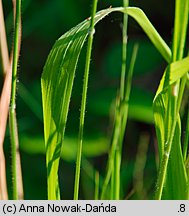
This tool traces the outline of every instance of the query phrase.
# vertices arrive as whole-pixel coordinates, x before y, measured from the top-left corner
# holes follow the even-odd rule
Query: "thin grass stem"
[[[80,116],[79,133],[78,154],[77,152],[76,167],[75,179],[74,192],[74,200],[78,200],[79,188],[80,173],[81,161],[82,152],[83,136],[84,124],[86,105],[87,93],[88,81],[89,75],[90,63],[92,48],[94,32],[94,17],[96,13],[97,8],[97,4],[98,0],[93,0],[92,12],[91,17],[91,22],[89,30],[88,44],[87,47],[86,61],[84,75],[83,91],[82,95],[81,108]]]
[[[168,163],[169,157],[171,150],[173,140],[175,132],[176,125],[177,121],[177,118],[174,118],[174,120],[172,126],[171,134],[167,144],[167,148],[164,151],[164,152],[160,168],[159,175],[157,181],[157,189],[155,199],[160,200],[161,200],[163,189],[165,181],[167,170]]]
[[[108,160],[107,170],[104,182],[103,183],[101,195],[101,199],[104,199],[105,197],[105,196],[109,182],[111,179],[110,196],[108,196],[112,199],[114,197],[113,193],[114,189],[113,190],[114,184],[113,186],[114,172],[114,163],[116,147],[118,138],[119,138],[120,130],[121,125],[120,124],[119,109],[119,98],[117,98],[116,103],[116,107],[114,117],[115,115],[115,120],[114,124],[112,140],[111,143],[112,143],[111,148],[109,155]]]
[[[96,170],[90,162],[84,157],[82,159],[82,168],[83,170],[90,179],[93,183],[94,181],[94,185],[95,183],[96,185],[93,173],[97,173],[95,174],[98,175],[99,181],[98,179],[99,183],[99,190],[98,194],[99,193],[102,188],[102,183],[103,179],[98,170]],[[98,196],[98,198],[100,198],[99,195]],[[97,181],[97,178],[96,179]]]
[[[7,88],[6,90],[7,79],[10,77],[8,73],[10,68],[10,66],[8,50],[6,35],[5,26],[4,16],[2,4],[2,0],[0,0],[0,27],[1,25],[0,32],[0,53],[2,65],[2,71],[5,76],[5,78],[4,82],[0,99],[0,199],[3,200],[7,200],[8,198],[7,188],[6,177],[6,168],[4,152],[3,148],[3,144],[5,133],[7,120],[8,112],[8,107],[6,101],[10,99],[10,95],[11,94],[7,95]]]
[[[120,119],[121,117],[120,133],[118,139],[118,144],[116,148],[116,163],[115,167],[116,171],[116,180],[115,185],[116,183],[115,199],[120,199],[120,180],[121,166],[122,148],[125,131],[127,123],[128,116],[129,102],[130,94],[131,90],[132,78],[135,64],[138,51],[138,44],[134,44],[136,45],[134,46],[131,60],[126,82],[125,87],[125,92],[124,99],[121,104],[120,107]]]
[[[174,103],[174,105],[173,109],[175,110],[174,113],[174,118],[172,126],[171,131],[170,137],[168,139],[167,148],[165,148],[162,161],[158,178],[157,183],[157,189],[156,196],[155,198],[159,200],[161,199],[166,176],[168,163],[169,159],[170,151],[171,153],[172,144],[175,132],[176,125],[179,117],[179,111],[181,106],[181,102],[183,97],[184,90],[186,82],[186,78],[184,78],[181,83],[181,85],[179,93],[176,99],[174,95],[170,95],[170,97],[171,103]],[[171,110],[171,104],[169,106]]]
[[[121,70],[120,89],[120,93],[119,97],[120,99],[119,112],[121,112],[121,108],[123,100],[124,100],[125,86],[125,81],[126,67],[127,49],[127,32],[128,20],[128,16],[125,12],[123,16],[123,21],[122,40],[122,65]],[[115,156],[115,174],[114,182],[115,186],[114,189],[114,193],[115,193],[113,198],[117,200],[120,198],[120,174],[121,158],[121,154],[120,145],[119,141],[120,133],[119,134],[117,141]],[[123,5],[125,8],[129,6],[129,0],[123,0]],[[119,114],[120,120],[120,126],[116,125],[116,127],[118,127],[122,128],[122,117],[121,113]],[[121,133],[121,130],[120,131]]]
[[[113,183],[115,181],[111,180],[111,190],[110,197],[114,199],[115,199],[119,196],[118,192],[119,190],[117,184],[120,184],[119,178],[120,174],[120,166],[121,164],[119,156],[117,156],[117,165],[114,162],[116,155],[115,157],[115,152],[118,151],[118,140],[121,144],[123,142],[124,134],[126,126],[128,114],[128,104],[130,93],[132,79],[132,75],[134,70],[134,66],[135,64],[138,51],[138,44],[136,44],[133,49],[132,57],[131,60],[129,70],[127,77],[125,95],[124,102],[122,103],[121,110],[122,117],[120,117],[120,109],[119,100],[119,96],[116,101],[116,106],[115,117],[114,130],[112,141],[112,145],[111,150],[109,155],[107,172],[105,178],[102,189],[101,198],[102,199],[104,199],[105,195],[108,186],[109,180],[113,178],[117,182],[113,187],[112,181]],[[116,180],[113,173],[116,172],[116,178]],[[120,155],[123,153],[119,152],[116,153]],[[114,195],[112,195],[112,190],[113,192],[114,190]],[[117,167],[115,170],[115,166],[117,166]],[[116,190],[115,187],[117,187],[118,188]]]
[[[124,14],[123,17],[123,21],[122,38],[122,66],[121,71],[120,88],[120,100],[123,100],[124,96],[125,86],[125,82],[126,66],[127,50],[127,32],[128,20],[128,16],[125,12]],[[128,7],[129,5],[129,0],[123,0],[123,5],[124,7]]]
[[[123,118],[122,121],[121,136],[120,134],[121,144],[123,141],[121,140],[123,140],[126,127],[128,116],[128,112],[130,96],[132,80],[133,76],[134,69],[137,57],[139,46],[138,44],[135,44],[133,50],[130,65],[126,81],[125,96],[122,106],[122,110],[121,110]]]
[[[15,26],[13,54],[13,58],[12,75],[12,89],[11,94],[10,109],[9,114],[10,122],[11,142],[12,162],[12,166],[13,186],[13,198],[14,200],[18,199],[18,189],[17,184],[18,186],[17,179],[17,154],[18,148],[17,150],[18,142],[17,124],[16,121],[16,111],[15,113],[16,107],[16,91],[17,71],[18,62],[19,44],[19,29],[21,18],[20,20],[21,14],[21,0],[17,0],[16,3],[16,11]]]

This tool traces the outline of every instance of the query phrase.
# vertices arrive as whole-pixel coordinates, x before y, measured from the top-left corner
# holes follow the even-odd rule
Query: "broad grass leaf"
[[[58,190],[59,186],[58,181],[58,168],[59,162],[66,124],[70,100],[72,90],[76,67],[81,50],[88,33],[89,27],[89,22],[90,21],[86,20],[69,31],[57,40],[50,53],[44,68],[41,81],[42,89],[43,112],[44,116],[44,129],[46,152],[47,173],[48,177],[48,198],[54,200],[61,198]],[[97,22],[109,13],[109,11],[105,11],[98,13],[94,21]]]
[[[58,169],[61,152],[64,136],[70,100],[76,68],[81,49],[88,34],[90,21],[86,20],[70,30],[57,40],[51,51],[45,64],[41,80],[42,90],[43,111],[44,121],[44,130],[46,153],[46,157],[48,181],[48,199],[60,199],[59,185],[58,180]],[[121,8],[111,8],[103,10],[97,13],[95,17],[95,24],[104,17],[110,13],[116,11],[125,12],[136,20],[165,59],[170,63],[171,56],[171,52],[169,48],[150,22],[144,13],[140,9],[131,7],[125,8],[119,7]]]
[[[160,84],[156,93],[154,100],[155,101],[158,96],[159,95],[166,89],[168,89],[169,85],[171,85],[184,76],[189,70],[189,57],[186,57],[181,60],[171,63],[166,69],[160,82]]]
[[[162,159],[167,140],[167,137],[170,133],[170,128],[166,128],[166,116],[168,112],[167,108],[168,106],[168,100],[169,94],[168,90],[170,85],[171,85],[184,76],[189,70],[189,56],[183,59],[170,64],[167,68],[162,78],[153,103],[154,117],[158,142],[160,161]],[[181,135],[180,118],[178,115],[178,119],[173,140],[172,147],[170,154],[170,159],[168,164],[166,181],[163,193],[163,199],[187,199],[187,181],[188,181],[182,154],[181,145]],[[173,119],[170,119],[169,125],[173,124]],[[170,78],[169,76],[170,73]]]
[[[169,64],[171,61],[171,56],[172,56],[170,48],[169,48],[165,42],[158,33],[154,27],[148,19],[142,10],[138,8],[134,7],[129,7],[125,9],[125,12],[129,15],[135,19],[142,28],[149,38],[154,45],[164,58]]]

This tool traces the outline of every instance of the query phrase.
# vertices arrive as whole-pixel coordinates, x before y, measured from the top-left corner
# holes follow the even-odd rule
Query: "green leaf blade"
[[[166,120],[168,111],[169,89],[172,84],[176,82],[181,78],[186,75],[189,70],[189,56],[181,60],[171,63],[166,69],[162,78],[153,103],[154,118],[156,130],[158,141],[158,146],[160,158],[160,161],[162,161],[164,155],[167,154],[166,149],[167,141],[167,137],[169,137],[171,133],[171,126],[173,123],[173,119],[169,117],[169,121],[167,124]],[[162,199],[188,199],[188,189],[187,187],[188,181],[181,148],[181,133],[180,118],[179,115],[176,126],[171,150],[170,152],[168,165],[166,177],[165,186],[163,190],[163,194]],[[168,76],[170,73],[170,77]]]
[[[171,51],[167,44],[165,42],[161,37],[149,20],[142,10],[138,8],[134,7],[130,7],[126,9],[126,13],[135,19],[147,35],[151,41],[164,58],[169,64],[171,61],[171,55],[172,57]]]
[[[64,136],[66,125],[70,101],[77,63],[82,48],[89,31],[89,21],[87,18],[86,20],[70,30],[57,40],[50,53],[44,68],[41,80],[44,121],[44,132],[46,152],[46,157],[48,181],[48,198],[54,200],[60,198],[58,179],[58,168]],[[103,10],[97,13],[95,17],[95,24],[111,12],[124,12],[131,16],[136,20],[165,59],[169,62],[171,58],[171,53],[169,48],[157,32],[144,13],[140,9],[131,7],[125,8],[119,7],[121,8],[111,8]]]
[[[81,48],[87,35],[82,36],[82,34],[78,40],[76,40],[72,43],[69,41],[74,39],[76,31],[73,31],[72,35],[68,37],[73,37],[66,41],[65,46],[61,42],[61,46],[59,40],[58,40],[51,52],[47,61],[42,78],[42,87],[44,119],[44,129],[46,149],[47,154],[48,186],[48,195],[49,199],[59,199],[60,195],[57,195],[58,181],[58,167],[62,145],[68,113],[69,105],[73,83],[75,70]],[[57,175],[57,181],[55,184],[54,179]],[[73,55],[74,53],[78,53],[78,55]],[[59,73],[53,73],[53,71],[57,72]]]

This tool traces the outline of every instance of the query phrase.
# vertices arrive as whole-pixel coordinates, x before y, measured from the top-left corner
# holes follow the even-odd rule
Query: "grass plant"
[[[130,60],[128,65],[128,25],[129,17],[133,18],[139,25],[167,65],[161,79],[153,101],[153,107],[154,123],[158,145],[159,165],[157,172],[156,186],[154,192],[154,199],[189,199],[189,190],[188,185],[189,171],[188,167],[189,162],[188,147],[189,137],[188,88],[189,79],[188,75],[189,69],[189,58],[187,45],[189,16],[189,0],[175,0],[175,8],[173,36],[171,49],[144,13],[139,7],[129,7],[129,0],[123,0],[123,7],[112,7],[96,12],[98,0],[93,0],[91,16],[65,33],[56,41],[49,54],[44,67],[41,79],[42,99],[44,130],[44,138],[45,148],[37,146],[37,151],[46,155],[47,183],[47,195],[49,200],[58,200],[65,196],[61,193],[59,173],[60,158],[66,158],[64,153],[72,146],[73,148],[67,156],[72,162],[76,155],[76,166],[73,199],[77,200],[81,197],[79,192],[81,172],[82,167],[94,187],[93,199],[107,199],[118,200],[128,197],[122,189],[122,164],[122,160],[124,139],[127,135],[126,130],[131,96],[133,75],[137,61],[139,45],[135,42]],[[102,174],[85,158],[83,144],[84,140],[84,130],[90,65],[94,34],[97,23],[113,12],[121,12],[123,15],[121,69],[119,77],[120,82],[115,101],[113,122],[106,171]],[[8,65],[12,65],[12,87],[7,84],[11,77],[4,84],[11,93],[10,108],[9,113],[11,142],[13,195],[13,199],[23,198],[21,171],[18,149],[18,134],[16,114],[16,97],[18,64],[20,44],[21,12],[22,0],[15,0],[15,16],[13,50],[12,59],[8,60],[8,49],[5,43],[6,39],[5,32],[0,31],[0,48],[3,72],[7,71],[7,77],[9,69]],[[68,139],[65,135],[75,77],[79,59],[86,39],[87,39],[87,46],[81,102],[77,148],[75,150],[76,145],[69,145],[77,139]],[[144,133],[141,137],[134,166],[134,188],[130,194],[136,193],[138,197],[146,199],[148,191],[143,188],[145,184],[144,173],[148,158],[147,154],[150,141],[150,137]],[[20,84],[19,94],[41,123],[42,121],[40,106],[37,101],[24,85]],[[0,99],[0,111],[3,112],[4,105],[8,106],[9,97],[3,103],[6,93],[3,86],[2,95]],[[6,126],[6,117],[3,126],[1,120],[0,131],[2,145]],[[2,180],[0,176],[0,198],[8,199],[7,192],[2,192]],[[184,108],[187,118],[186,122],[180,114],[184,99],[186,104]],[[42,137],[33,139],[37,144],[44,142]],[[0,9],[0,22],[3,22],[3,13]],[[3,158],[3,147],[1,146],[0,158]],[[183,122],[187,124],[183,134]],[[94,150],[94,144],[87,148]],[[26,149],[30,149],[29,140]],[[98,150],[104,152],[104,147]],[[129,170],[128,163],[125,171]],[[93,156],[97,154],[93,152]]]
[[[47,155],[48,184],[48,191],[49,199],[55,199],[60,198],[58,182],[58,168],[59,162],[67,119],[70,100],[73,85],[75,70],[81,49],[86,38],[89,33],[90,25],[90,20],[86,19],[86,20],[62,36],[55,44],[46,62],[42,76],[42,88],[45,134],[45,139]],[[119,11],[127,14],[134,18],[141,26],[152,42],[166,60],[170,60],[171,56],[171,52],[169,48],[145,15],[140,9],[132,7],[122,8],[109,8],[101,11],[96,14],[94,21],[95,24],[111,12]],[[60,74],[59,79],[54,71],[59,71]],[[116,112],[116,119],[121,120]],[[129,93],[128,91],[125,96],[128,97]],[[116,132],[118,138],[120,132]],[[116,185],[113,182],[112,187]],[[121,127],[117,127],[117,131]],[[114,193],[116,192],[112,192],[112,198]]]
[[[162,150],[160,153],[160,164],[159,173],[157,181],[157,185],[156,198],[161,199],[163,195],[163,189],[165,185],[165,180],[167,185],[167,191],[164,196],[168,199],[168,198],[181,199],[187,199],[188,190],[187,185],[187,178],[183,157],[181,150],[180,127],[180,118],[179,113],[184,90],[186,81],[186,75],[188,71],[188,68],[182,68],[186,70],[184,74],[181,73],[181,68],[176,68],[175,72],[174,67],[170,67],[175,63],[173,62],[180,61],[177,66],[182,67],[182,60],[184,52],[185,42],[188,23],[188,11],[189,1],[182,1],[176,0],[175,11],[175,21],[173,41],[172,56],[172,62],[171,66],[167,68],[165,74],[165,78],[160,85],[159,90],[162,92],[158,92],[164,104],[161,104],[161,109],[160,113],[163,122],[160,122],[156,117],[157,113],[157,107],[155,107],[155,115],[156,127],[159,131],[160,128],[160,133],[158,137]],[[159,101],[157,101],[157,95],[154,101],[154,106],[158,106]],[[182,75],[178,77],[173,81],[171,79],[176,73],[176,76]],[[176,187],[179,182],[182,182],[180,189],[176,188]],[[180,169],[180,173],[173,176],[173,173]],[[177,161],[177,165],[172,161]],[[168,162],[171,165],[168,168]],[[164,86],[162,89],[162,83]]]

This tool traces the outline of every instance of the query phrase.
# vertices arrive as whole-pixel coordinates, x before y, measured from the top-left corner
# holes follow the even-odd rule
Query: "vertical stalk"
[[[102,189],[101,198],[102,199],[103,199],[110,179],[111,179],[111,189],[110,198],[112,199],[116,199],[116,200],[120,199],[120,171],[121,165],[122,149],[122,145],[126,126],[128,114],[128,108],[129,104],[128,103],[130,95],[132,79],[133,72],[137,54],[138,50],[138,45],[135,45],[133,51],[127,78],[125,81],[126,75],[126,68],[127,34],[127,24],[128,20],[127,16],[124,17],[123,32],[123,37],[122,44],[123,42],[122,51],[122,65],[120,85],[120,89],[119,94],[116,101],[116,107],[114,127],[114,131],[112,140],[112,144],[111,151],[109,155],[108,165],[108,169],[106,175]],[[124,2],[124,6],[127,7],[130,1],[126,0]]]
[[[171,133],[167,144],[167,148],[164,151],[163,158],[162,160],[160,169],[158,178],[157,183],[157,189],[155,199],[160,200],[161,200],[163,189],[165,181],[167,170],[168,163],[169,157],[171,150],[173,140],[176,126],[177,120],[177,118],[174,118],[174,121],[173,121]]]
[[[15,109],[16,111],[16,91],[17,71],[18,60],[19,46],[19,29],[21,18],[20,20],[21,14],[21,0],[17,0],[16,3],[16,9],[15,28],[14,39],[13,52],[13,56],[12,75],[12,85],[11,98],[9,114],[10,122],[11,141],[12,161],[12,166],[13,186],[13,199],[18,199],[18,191],[17,184],[18,186],[17,179],[17,154],[18,148],[17,150],[18,144],[18,135],[17,131],[16,114]]]
[[[172,125],[170,136],[168,138],[168,142],[167,147],[164,152],[159,175],[157,183],[157,189],[158,187],[156,194],[156,199],[160,200],[162,196],[163,188],[165,182],[165,178],[166,176],[168,163],[169,157],[171,150],[173,140],[175,132],[175,130],[178,118],[179,118],[179,112],[181,104],[182,99],[183,97],[184,89],[186,82],[186,78],[185,76],[182,80],[180,90],[178,95],[177,98],[172,98],[176,96],[172,95],[170,95],[170,100],[172,99],[171,103],[175,103],[174,106],[174,119]]]
[[[127,122],[128,114],[129,102],[130,98],[131,86],[132,80],[134,69],[135,64],[138,52],[139,46],[140,45],[136,44],[134,46],[132,55],[129,69],[126,82],[125,91],[125,95],[124,100],[122,104],[122,108],[121,110],[123,118],[122,121],[121,136],[120,134],[121,144],[123,141],[124,135]]]
[[[122,129],[122,124],[123,122],[121,108],[123,104],[124,99],[125,87],[125,82],[126,66],[127,48],[127,32],[128,20],[128,16],[125,12],[124,14],[123,17],[123,21],[122,40],[122,66],[121,71],[120,90],[120,107],[119,107],[121,127]],[[120,196],[120,174],[121,160],[122,152],[121,148],[122,144],[121,142],[124,140],[120,140],[120,137],[121,133],[120,133],[117,141],[118,141],[116,148],[115,157],[115,194],[114,199],[119,200]],[[124,7],[128,7],[129,3],[129,0],[123,0],[123,5]]]
[[[122,144],[127,121],[128,113],[128,108],[129,104],[128,104],[130,93],[131,88],[132,76],[134,69],[134,67],[136,60],[138,49],[138,45],[136,44],[133,49],[133,51],[129,69],[125,88],[126,88],[125,93],[124,100],[120,106],[119,102],[120,104],[120,99],[118,96],[116,101],[115,120],[112,141],[111,150],[109,154],[108,163],[108,167],[104,182],[102,188],[101,199],[105,199],[105,194],[110,180],[111,178],[111,199],[116,199],[116,196],[118,196],[119,190],[117,184],[117,183],[120,184],[119,175],[120,177],[120,170],[121,160],[120,162],[122,151]],[[116,181],[115,183],[115,179],[116,177]],[[116,152],[117,156],[115,154]]]
[[[111,149],[109,153],[107,169],[106,175],[103,183],[101,195],[100,199],[105,199],[105,194],[107,190],[108,185],[111,178],[111,184],[110,197],[112,200],[113,195],[112,194],[114,189],[112,188],[114,187],[112,181],[113,183],[112,177],[114,180],[114,163],[115,153],[118,137],[119,139],[120,129],[120,122],[118,106],[119,105],[118,102],[120,101],[116,100],[116,105],[115,114],[115,121],[114,126],[112,139],[111,144]]]
[[[167,146],[165,147],[163,157],[160,166],[159,173],[157,181],[157,190],[155,196],[156,199],[160,200],[162,196],[164,186],[166,177],[169,158],[171,150],[176,127],[177,121],[179,117],[179,112],[183,95],[185,84],[185,78],[182,78],[181,84],[181,88],[180,85],[180,81],[175,82],[174,84],[169,87],[168,94],[169,96],[168,101],[167,122],[166,127],[169,128],[170,132],[166,140],[167,140]],[[187,0],[184,3],[180,0],[176,0],[175,3],[175,20],[174,27],[173,46],[172,51],[173,55],[172,58],[172,62],[179,60],[183,57],[185,40],[186,40],[186,36],[188,20],[188,13],[189,1]],[[173,117],[173,121],[169,120]]]
[[[115,116],[115,124],[113,138],[112,143],[112,147],[110,155],[110,166],[109,168],[111,172],[111,191],[110,198],[113,200],[117,199],[116,196],[116,194],[118,190],[119,185],[116,185],[120,183],[119,182],[118,180],[119,176],[117,176],[117,162],[116,158],[117,154],[116,155],[118,148],[118,142],[120,134],[121,125],[121,121],[120,110],[119,111],[120,106],[119,102],[121,101],[117,100]]]
[[[124,99],[121,104],[120,107],[120,131],[118,139],[118,143],[117,145],[115,158],[116,162],[116,167],[115,165],[116,171],[116,186],[115,199],[120,199],[118,198],[120,195],[120,179],[121,161],[122,151],[122,147],[124,136],[125,131],[127,123],[128,116],[129,102],[131,87],[133,73],[136,60],[138,51],[138,44],[135,44],[132,55],[129,69],[127,77],[127,79],[125,87],[125,94]]]
[[[89,30],[88,43],[87,48],[86,61],[84,75],[84,79],[82,96],[81,107],[80,117],[79,132],[79,138],[78,136],[79,141],[78,146],[78,150],[76,164],[75,182],[74,191],[74,200],[78,200],[79,187],[80,173],[81,161],[82,151],[83,137],[84,123],[86,106],[87,90],[88,85],[88,81],[90,65],[91,53],[92,49],[94,30],[95,32],[94,25],[94,18],[96,13],[97,7],[97,1],[99,0],[93,0],[92,12],[91,17],[91,21]]]
[[[122,64],[121,71],[120,88],[120,100],[123,100],[124,99],[125,83],[126,66],[127,50],[127,32],[128,20],[128,16],[125,12],[123,16],[123,21],[122,38]],[[123,5],[124,7],[128,7],[129,3],[129,0],[123,0]]]

